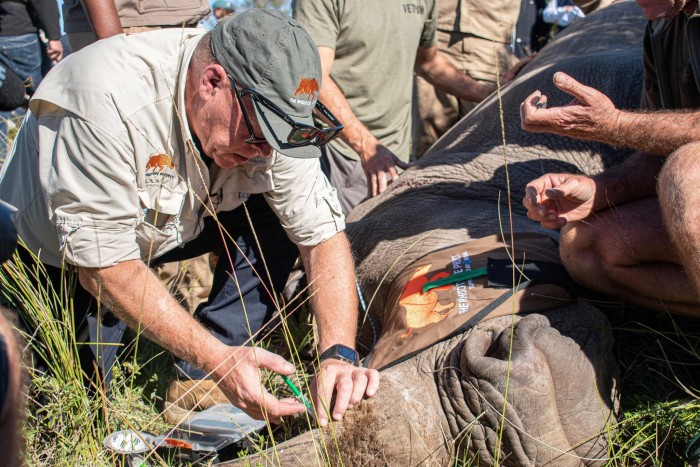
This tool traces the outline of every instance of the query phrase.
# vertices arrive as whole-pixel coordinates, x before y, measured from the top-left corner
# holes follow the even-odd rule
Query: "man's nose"
[[[271,155],[273,149],[267,142],[262,144],[254,144],[248,145],[251,149],[251,157],[267,157]]]

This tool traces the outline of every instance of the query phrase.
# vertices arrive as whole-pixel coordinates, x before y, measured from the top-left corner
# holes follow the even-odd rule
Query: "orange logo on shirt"
[[[318,82],[315,77],[310,79],[302,77],[298,86],[294,93],[294,97],[307,96],[308,101],[313,101],[319,91],[319,87]]]
[[[153,169],[153,172],[159,171],[159,172],[166,168],[175,168],[176,166],[172,161],[171,157],[164,154],[158,154],[150,157],[146,165],[146,170]]]

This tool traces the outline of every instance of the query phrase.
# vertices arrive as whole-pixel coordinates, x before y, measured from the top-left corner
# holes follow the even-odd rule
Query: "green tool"
[[[457,273],[450,276],[425,283],[422,287],[422,294],[432,289],[475,278],[486,276],[488,273],[487,267],[484,267],[473,270]]]
[[[284,375],[280,375],[287,386],[298,400],[305,405],[307,412],[313,416],[313,411],[311,405],[301,392],[291,380],[288,376]]]

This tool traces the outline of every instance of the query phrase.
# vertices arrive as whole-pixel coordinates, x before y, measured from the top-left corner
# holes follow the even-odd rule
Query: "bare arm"
[[[475,102],[479,102],[486,98],[494,89],[483,85],[467,75],[463,74],[452,65],[446,57],[439,53],[437,46],[430,47],[419,47],[416,56],[414,71],[437,88],[447,93],[455,96],[461,99]]]
[[[358,301],[355,284],[354,266],[348,241],[344,233],[340,232],[328,240],[314,247],[300,247],[301,254],[309,279],[312,308],[317,321],[319,332],[319,354],[336,343],[354,348],[358,318]],[[317,407],[328,406],[336,389],[336,402],[332,412],[334,420],[340,420],[347,409],[358,403],[366,395],[373,396],[379,385],[378,371],[357,367],[339,360],[327,359],[322,364],[312,389]],[[320,425],[324,427],[328,419],[324,410],[317,410],[317,417]]]
[[[265,389],[260,380],[259,368],[267,368],[279,374],[291,374],[294,370],[293,365],[276,355],[261,349],[227,346],[210,334],[183,309],[170,295],[158,279],[141,260],[131,260],[106,268],[80,268],[79,275],[82,286],[100,300],[118,317],[130,326],[175,355],[188,361],[210,374],[219,384],[221,389],[233,403],[250,415],[259,419],[266,417],[277,423],[280,416],[289,415],[303,411],[303,405],[297,402],[278,400]]]
[[[122,27],[114,0],[83,0],[83,4],[95,34],[98,40],[110,37],[124,32]]]
[[[629,201],[646,198],[655,195],[657,177],[663,164],[663,159],[646,153],[636,153],[618,166],[593,177],[573,174],[546,174],[530,182],[526,187],[523,203],[528,210],[528,218],[541,223],[544,228],[558,229],[567,223],[584,219],[597,211],[619,205]]]
[[[629,147],[652,154],[666,156],[685,144],[700,140],[700,111],[631,112],[617,109],[607,97],[595,89],[581,84],[564,73],[559,72],[554,75],[554,83],[560,89],[572,95],[574,99],[566,106],[547,108],[547,97],[538,91],[529,96],[521,106],[521,122],[523,129],[533,132],[547,132],[579,139],[596,141],[620,147]]]
[[[414,68],[415,72],[442,91],[467,101],[480,102],[496,90],[496,87],[485,86],[472,78],[456,69],[444,55],[440,54],[437,47],[419,47]],[[501,87],[513,80],[517,74],[535,55],[531,55],[521,60],[510,69],[505,72],[500,81]]]
[[[318,47],[322,68],[322,87],[319,98],[344,125],[344,130],[337,136],[347,143],[359,156],[367,178],[370,197],[375,196],[385,190],[387,186],[387,177],[393,181],[398,178],[397,165],[401,168],[407,167],[388,149],[379,142],[356,116],[350,107],[342,92],[330,76],[334,60],[335,53],[334,49],[327,47]]]

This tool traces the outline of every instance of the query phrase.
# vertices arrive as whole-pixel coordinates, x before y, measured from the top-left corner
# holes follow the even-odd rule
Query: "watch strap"
[[[360,366],[359,361],[359,355],[356,350],[344,345],[340,344],[335,344],[324,351],[319,357],[320,362],[331,358],[340,360],[354,365],[355,366]]]

